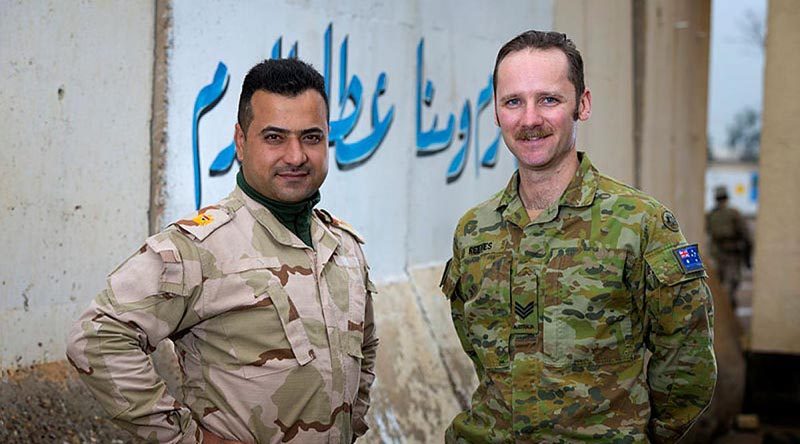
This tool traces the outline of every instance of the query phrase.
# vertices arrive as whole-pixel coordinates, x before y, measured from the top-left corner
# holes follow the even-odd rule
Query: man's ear
[[[586,88],[583,93],[580,100],[578,112],[578,119],[582,121],[588,120],[591,114],[591,94],[590,89]]]
[[[239,162],[243,162],[244,152],[244,146],[246,139],[244,132],[238,123],[235,126],[235,130],[234,139],[236,147],[236,155]]]

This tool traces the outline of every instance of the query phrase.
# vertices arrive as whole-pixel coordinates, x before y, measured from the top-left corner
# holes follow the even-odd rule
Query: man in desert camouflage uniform
[[[374,291],[360,244],[364,242],[351,227],[321,210],[311,209],[319,200],[319,189],[328,171],[328,105],[322,76],[305,62],[290,60],[268,60],[255,66],[244,79],[235,134],[237,156],[242,164],[236,187],[227,198],[167,227],[164,231],[147,239],[142,248],[108,276],[107,286],[73,328],[68,345],[68,357],[98,400],[120,425],[150,442],[171,443],[257,442],[350,443],[367,430],[364,417],[368,407],[377,343],[374,327],[371,295]],[[166,391],[164,381],[155,373],[148,355],[164,338],[174,340],[183,380],[177,399]]]
[[[504,190],[465,213],[456,227],[452,257],[442,278],[443,292],[450,298],[453,321],[463,348],[473,362],[480,379],[470,409],[457,415],[445,436],[450,443],[592,443],[676,442],[709,403],[717,375],[712,345],[712,303],[696,245],[687,244],[672,213],[654,199],[597,171],[586,154],[575,149],[577,121],[590,118],[591,94],[584,86],[582,60],[573,43],[564,34],[529,31],[511,40],[498,53],[494,77],[496,119],[506,143],[520,165]],[[645,367],[645,349],[653,353]]]

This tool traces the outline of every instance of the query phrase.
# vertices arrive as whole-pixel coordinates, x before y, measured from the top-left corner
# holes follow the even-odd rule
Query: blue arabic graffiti
[[[195,194],[195,203],[196,209],[199,209],[201,204],[201,178],[200,173],[199,130],[199,122],[201,117],[215,106],[221,99],[227,90],[229,82],[229,77],[227,67],[224,63],[220,62],[217,67],[215,74],[211,83],[203,87],[198,94],[194,105],[192,129],[192,140]],[[227,147],[224,151],[232,147]]]
[[[423,93],[424,63],[424,39],[420,39],[417,49],[416,93],[416,134],[417,156],[426,156],[440,152],[448,148],[452,142],[454,133],[455,119],[453,113],[449,114],[446,127],[442,129],[437,129],[438,115],[434,115],[430,130],[422,130],[422,116],[423,106],[428,107],[432,106],[435,90],[433,82],[429,79],[425,79],[424,95]],[[476,177],[479,173],[480,167],[492,168],[497,164],[500,130],[496,131],[495,137],[485,150],[482,158],[480,158],[479,135],[479,118],[482,111],[486,109],[492,98],[492,76],[490,75],[486,86],[479,91],[476,103],[474,126],[475,126],[474,142],[475,146]],[[472,120],[470,103],[467,98],[464,103],[459,121],[459,138],[465,141],[452,160],[446,174],[446,183],[452,183],[460,177],[466,165],[470,141],[474,139],[471,135]]]
[[[379,99],[386,93],[388,86],[388,76],[384,71],[378,74],[370,105],[370,133],[358,140],[350,140],[351,134],[356,127],[364,106],[362,81],[358,75],[348,76],[348,58],[349,36],[345,35],[339,47],[338,70],[338,100],[334,102],[331,95],[331,77],[333,62],[333,27],[330,22],[324,35],[323,73],[326,92],[330,100],[329,111],[331,116],[338,116],[330,122],[330,146],[334,148],[337,167],[342,170],[350,170],[367,162],[381,146],[391,127],[395,114],[395,105],[390,105],[385,113],[380,112]],[[422,157],[436,154],[450,148],[456,134],[461,143],[446,172],[445,179],[448,184],[455,182],[462,176],[469,158],[470,144],[474,144],[476,177],[481,167],[492,168],[497,164],[500,130],[483,151],[479,145],[479,118],[492,99],[492,78],[490,74],[486,86],[479,91],[474,110],[469,99],[465,99],[458,122],[457,133],[455,114],[448,113],[444,127],[438,128],[439,116],[434,114],[427,129],[423,129],[423,109],[432,107],[435,94],[434,82],[424,77],[424,39],[419,40],[416,57],[416,155]],[[196,209],[200,208],[202,197],[198,127],[202,116],[215,107],[226,93],[230,77],[226,65],[220,60],[211,82],[200,90],[195,101],[192,126],[193,134],[192,142]],[[231,143],[219,151],[210,165],[208,175],[215,176],[227,174],[236,160],[235,142]],[[282,58],[283,36],[274,41],[271,51],[271,59]],[[297,58],[299,54],[297,41],[289,49],[288,58]]]

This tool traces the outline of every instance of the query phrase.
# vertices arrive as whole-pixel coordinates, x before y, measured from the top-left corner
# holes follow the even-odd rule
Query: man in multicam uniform
[[[591,94],[584,86],[582,60],[573,43],[564,34],[529,31],[511,40],[499,51],[494,72],[496,119],[506,143],[520,165],[505,189],[463,215],[455,231],[453,253],[442,279],[443,292],[450,298],[453,321],[463,348],[473,362],[480,380],[469,409],[456,416],[444,438],[451,443],[676,442],[709,403],[717,376],[712,344],[712,302],[696,246],[687,244],[672,213],[654,199],[597,171],[586,154],[575,149],[577,121],[590,118]],[[653,353],[646,366],[645,349]]]
[[[360,244],[364,243],[351,227],[321,210],[314,209],[328,166],[328,105],[322,75],[299,60],[269,60],[255,66],[244,79],[235,134],[237,156],[242,164],[236,187],[226,199],[170,226],[146,240],[141,249],[110,274],[105,288],[71,330],[67,355],[99,402],[120,425],[150,442],[171,443],[259,442],[350,443],[368,430],[364,418],[368,408],[377,342],[373,321],[371,293],[375,291]],[[164,339],[174,340],[184,381],[176,398],[166,391],[164,381],[155,373],[148,354]]]
[[[711,239],[711,255],[714,260],[719,279],[727,292],[733,308],[736,308],[736,292],[741,280],[741,269],[743,264],[751,268],[750,256],[752,243],[746,221],[740,212],[729,205],[727,188],[723,185],[715,188],[714,193],[716,205],[706,216],[706,229]]]

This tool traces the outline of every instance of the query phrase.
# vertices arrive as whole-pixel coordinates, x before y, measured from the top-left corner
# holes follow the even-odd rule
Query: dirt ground
[[[57,362],[13,371],[4,371],[0,377],[0,443],[8,444],[25,443],[66,443],[73,444],[96,443],[141,443],[129,434],[113,425],[66,362]]]

